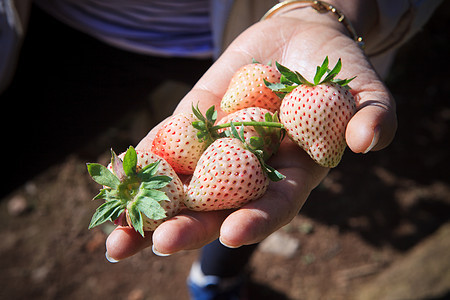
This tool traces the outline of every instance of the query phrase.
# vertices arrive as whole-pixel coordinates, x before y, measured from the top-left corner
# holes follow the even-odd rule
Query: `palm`
[[[316,24],[308,23],[286,18],[276,18],[272,20],[256,24],[235,41],[179,104],[176,111],[190,111],[192,103],[199,103],[200,109],[204,111],[212,105],[218,106],[232,76],[238,68],[254,59],[262,62],[277,61],[301,73],[307,78],[312,78],[317,67],[327,55],[332,63],[341,57],[343,66],[340,76],[344,78],[358,76],[351,84],[356,97],[359,111],[351,121],[347,129],[347,141],[351,149],[356,152],[362,152],[370,145],[375,134],[376,128],[380,128],[381,134],[376,148],[382,148],[389,143],[395,130],[395,115],[393,111],[391,97],[357,45],[339,31]],[[266,194],[260,199],[232,213],[226,211],[210,212],[187,212],[162,224],[153,234],[153,241],[155,248],[164,253],[172,253],[180,250],[198,248],[218,237],[229,246],[237,246],[259,242],[277,229],[286,224],[297,214],[313,188],[317,186],[326,175],[328,170],[317,165],[297,146],[285,139],[276,156],[269,163],[287,177],[284,181],[271,184]],[[111,235],[108,241],[108,250],[113,257],[119,258],[128,256],[150,244],[149,238],[142,240],[129,229],[120,229]],[[148,148],[152,133],[140,143],[139,148]]]

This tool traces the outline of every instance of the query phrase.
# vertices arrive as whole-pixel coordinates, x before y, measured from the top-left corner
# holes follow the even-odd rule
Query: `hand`
[[[202,112],[214,104],[217,108],[234,72],[241,66],[250,62],[253,58],[261,62],[277,61],[293,70],[297,70],[307,78],[312,78],[318,65],[328,56],[332,65],[341,57],[343,67],[339,76],[343,78],[357,77],[351,83],[352,91],[357,101],[357,112],[349,122],[346,132],[346,137],[349,148],[356,153],[363,153],[384,148],[392,141],[396,128],[396,117],[393,99],[365,56],[352,39],[347,37],[345,29],[337,22],[327,16],[300,9],[282,16],[272,18],[254,25],[237,38],[179,104],[175,112],[190,111],[192,103],[198,103]],[[179,251],[199,248],[219,237],[222,243],[230,247],[236,247],[259,242],[278,229],[290,222],[298,213],[310,193],[327,174],[328,169],[321,167],[312,161],[306,153],[287,139],[282,144],[277,155],[270,160],[269,164],[286,176],[285,180],[271,184],[263,197],[235,211],[196,212],[187,210],[160,225],[153,234],[149,233],[143,238],[131,228],[121,227],[112,232],[107,241],[107,250],[110,256],[116,259],[123,259],[153,244],[153,251],[158,254],[171,254]],[[137,149],[149,149],[156,127],[138,144]]]

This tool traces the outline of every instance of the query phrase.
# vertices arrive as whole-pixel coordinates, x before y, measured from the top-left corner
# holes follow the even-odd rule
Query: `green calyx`
[[[137,171],[137,153],[133,147],[129,147],[124,156],[123,160],[112,151],[111,162],[113,172],[101,164],[93,163],[87,164],[88,172],[95,182],[104,186],[93,200],[100,199],[106,200],[100,207],[98,207],[90,222],[89,229],[108,221],[122,220],[127,210],[129,217],[134,229],[144,236],[144,215],[148,218],[154,220],[165,219],[166,213],[160,201],[170,201],[167,195],[159,189],[166,186],[172,179],[171,177],[162,175],[157,175],[159,165],[159,161],[150,164]]]
[[[217,126],[214,128],[221,129],[227,128],[222,134],[223,136],[230,137],[230,136],[235,137],[235,136],[232,132],[232,128],[236,126],[242,126],[241,129],[242,129],[246,126],[250,126],[254,128],[258,135],[250,138],[250,143],[253,148],[262,151],[262,156],[265,162],[269,159],[271,155],[277,152],[281,142],[284,138],[286,134],[286,131],[283,124],[279,122],[278,113],[271,114],[267,112],[264,116],[265,120],[264,122],[254,121],[239,122],[225,123]]]
[[[252,137],[249,143],[246,142],[244,136],[244,127],[241,125],[239,133],[234,124],[235,123],[230,123],[230,136],[239,140],[243,143],[246,149],[255,154],[259,161],[264,172],[268,175],[269,179],[275,182],[285,179],[285,176],[275,169],[267,164],[266,163],[264,157],[264,140],[260,137]]]
[[[276,152],[281,142],[285,136],[285,131],[284,126],[280,121],[276,112],[274,115],[267,113],[263,122],[254,121],[238,122],[233,122],[233,126],[251,126],[256,130],[259,136],[257,137],[252,137],[252,140],[257,140],[261,145],[264,160],[268,159],[270,155]],[[232,136],[231,130],[232,124],[230,123],[215,125],[217,118],[217,112],[214,106],[211,106],[204,116],[197,107],[192,106],[193,112],[197,119],[192,124],[193,127],[198,130],[197,137],[200,141],[205,143],[205,148],[211,144],[211,143],[220,138]],[[219,132],[222,128],[227,130]]]
[[[268,153],[276,153],[281,142],[285,136],[285,131],[284,126],[280,123],[277,112],[273,116],[269,113],[265,114],[265,122],[259,122],[255,121],[224,123],[226,124],[215,125],[217,118],[217,112],[214,106],[210,106],[204,116],[197,107],[192,106],[193,113],[198,120],[193,122],[192,126],[198,130],[197,138],[208,146],[216,140],[220,138],[229,137],[237,138],[244,144],[246,148],[257,156],[263,169],[268,175],[269,179],[276,181],[282,180],[286,177],[265,163],[268,158]],[[251,126],[257,131],[258,135],[251,137],[249,143],[246,142],[244,136],[244,126]],[[240,126],[240,132],[237,131],[236,126]],[[226,130],[219,133],[222,128]]]
[[[211,107],[207,110],[205,115],[202,114],[198,107],[198,104],[195,108],[192,104],[192,109],[193,113],[197,119],[197,121],[194,121],[192,124],[193,127],[198,130],[197,134],[197,138],[198,138],[200,142],[204,142],[206,146],[210,145],[215,139],[219,138],[219,133],[214,127],[217,120],[217,112],[214,106]]]
[[[342,66],[341,58],[337,62],[331,71],[328,67],[329,65],[328,55],[324,60],[321,66],[317,66],[315,75],[312,82],[309,81],[302,76],[299,72],[290,70],[290,69],[276,62],[277,69],[281,74],[280,83],[272,83],[265,81],[266,86],[276,93],[276,94],[282,98],[284,97],[284,95],[290,92],[300,85],[316,86],[322,84],[329,83],[333,83],[338,84],[346,88],[351,89],[348,85],[355,77],[348,79],[339,79],[335,77],[340,73]]]

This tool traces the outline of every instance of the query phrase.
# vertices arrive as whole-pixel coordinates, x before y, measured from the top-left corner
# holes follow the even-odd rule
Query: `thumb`
[[[376,92],[372,91],[357,93],[356,98],[360,100],[357,103],[357,112],[348,123],[346,131],[346,140],[349,147],[354,153],[366,153],[373,150],[380,150],[388,146],[394,138],[397,127],[397,122],[394,99],[385,88],[383,91]]]

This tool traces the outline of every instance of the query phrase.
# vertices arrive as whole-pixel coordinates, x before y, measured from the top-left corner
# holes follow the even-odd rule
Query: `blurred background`
[[[448,173],[450,165],[450,77],[449,72],[450,36],[450,5],[448,1],[442,4],[425,28],[399,51],[387,83],[397,102],[399,126],[395,140],[387,149],[365,155],[354,154],[347,150],[342,162],[313,193],[299,215],[289,224],[263,242],[251,261],[251,299],[450,299],[450,177]],[[185,281],[191,264],[197,257],[199,251],[187,251],[164,258],[154,256],[150,249],[117,264],[108,263],[104,257],[106,236],[112,229],[111,223],[92,230],[87,229],[92,214],[100,203],[89,200],[98,192],[98,185],[89,179],[85,166],[86,162],[108,163],[111,146],[119,152],[138,142],[160,118],[171,113],[169,107],[153,107],[149,105],[124,117],[100,136],[95,144],[84,145],[11,190],[5,187],[0,204],[0,299],[179,299],[188,299]],[[174,105],[189,90],[189,86],[176,82],[165,82],[150,97],[168,97]]]

